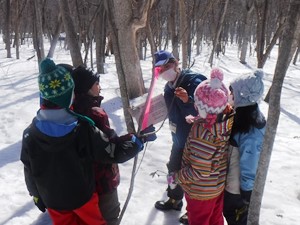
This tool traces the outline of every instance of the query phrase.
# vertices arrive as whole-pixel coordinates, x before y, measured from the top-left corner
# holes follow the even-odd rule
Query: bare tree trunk
[[[116,63],[120,87],[121,97],[124,110],[124,115],[128,133],[129,132],[135,132],[133,120],[129,112],[129,99],[138,97],[145,93],[145,89],[138,54],[136,44],[136,31],[140,28],[145,27],[148,12],[152,4],[151,0],[140,1],[130,0],[126,1],[122,0],[106,0],[105,5],[111,28],[115,59]],[[134,181],[137,164],[137,155],[134,160],[134,161],[131,179],[128,195],[120,214],[118,224],[120,224],[132,194],[134,186]],[[138,133],[141,125],[139,123]]]
[[[51,58],[53,57],[56,46],[59,39],[60,33],[62,26],[62,20],[60,15],[58,19],[54,35],[52,40],[51,43],[49,51],[47,55],[47,57]]]
[[[16,59],[20,59],[20,54],[19,50],[20,42],[20,21],[19,14],[20,16],[19,0],[17,0],[15,3],[15,8],[16,12],[15,19],[14,30],[15,28],[14,33],[15,31],[14,43],[16,51]]]
[[[188,31],[187,33],[188,27],[187,21],[186,8],[185,1],[183,0],[178,0],[179,2],[179,8],[180,22],[180,26],[179,31],[180,29],[180,39],[182,50],[182,58],[181,60],[182,64],[182,68],[186,68],[188,63]]]
[[[297,64],[297,60],[300,52],[300,47],[298,47],[293,60],[293,64],[296,65]]]
[[[200,53],[202,50],[202,33],[200,27],[200,23],[201,25],[202,20],[197,20],[196,25],[196,55],[200,55]]]
[[[257,60],[258,68],[263,68],[262,58],[263,58],[265,43],[265,38],[266,22],[268,7],[268,0],[255,0],[255,6],[257,14],[257,46],[256,44]]]
[[[90,66],[93,70],[93,38],[91,38],[90,47]]]
[[[212,68],[213,62],[214,54],[216,50],[216,48],[219,43],[220,36],[223,26],[225,18],[226,12],[227,14],[227,9],[229,1],[230,0],[225,0],[224,7],[222,7],[222,13],[219,21],[217,27],[213,42],[213,46],[211,54],[209,60],[210,65]]]
[[[78,43],[77,34],[75,30],[74,24],[70,13],[69,7],[68,0],[59,0],[59,4],[60,10],[62,17],[62,19],[66,33],[66,37],[70,51],[71,56],[72,60],[73,66],[76,67],[83,64],[83,61],[81,53],[79,44]]]
[[[171,5],[169,21],[169,25],[171,33],[172,47],[172,51],[174,56],[178,59],[179,59],[179,35],[176,28],[177,28],[176,24],[176,9],[177,1],[171,1]]]
[[[300,51],[300,36],[299,34],[298,41],[297,50],[294,56],[293,63],[295,65],[296,65],[297,59],[299,55]]]
[[[122,102],[124,110],[124,116],[128,132],[134,132],[134,124],[131,116],[128,110],[129,108],[129,100],[140,96],[145,93],[145,89],[142,74],[139,58],[136,45],[136,30],[146,25],[147,12],[150,8],[150,1],[141,2],[117,0],[106,0],[105,5],[111,28],[111,34],[113,42],[115,58],[119,81]]]
[[[11,44],[11,40],[10,36],[11,36],[10,32],[11,28],[10,29],[11,19],[11,13],[10,4],[10,0],[6,0],[6,9],[5,26],[5,48],[7,52],[7,58],[11,58],[11,47],[10,42]]]
[[[125,83],[128,92],[122,96],[127,96],[131,99],[138,97],[145,93],[145,89],[137,50],[136,41],[136,33],[139,28],[145,27],[146,23],[147,13],[151,1],[147,0],[142,2],[128,1],[114,0],[110,2],[107,1],[108,11],[109,16],[111,16],[110,22],[112,22],[112,32],[114,51],[116,59],[117,69],[119,77],[119,80],[125,78]],[[122,85],[120,84],[120,85],[122,89]],[[122,48],[122,51],[119,50]],[[135,80],[135,82],[131,81]]]
[[[107,18],[105,10],[104,5],[102,5],[99,10],[98,13],[96,20],[95,31],[96,51],[96,56],[97,70],[98,72],[103,74],[105,73],[104,69],[105,59],[105,48],[107,29],[106,31]]]
[[[38,61],[39,64],[45,57],[44,48],[43,38],[42,19],[42,8],[39,0],[33,0],[34,14],[34,30],[33,37],[35,40],[35,49],[37,53]]]
[[[250,40],[251,22],[250,23],[251,15],[252,13],[254,8],[254,4],[253,4],[250,6],[246,5],[246,10],[247,12],[245,18],[244,30],[242,40],[242,44],[240,57],[240,61],[242,64],[246,64],[246,58],[248,46]],[[247,5],[247,2],[246,3]]]
[[[289,11],[287,21],[287,25],[282,35],[281,42],[280,42],[278,58],[275,70],[270,96],[270,100],[268,113],[268,117],[265,136],[262,150],[259,162],[258,169],[252,194],[250,204],[248,219],[247,225],[259,225],[259,220],[262,198],[269,165],[274,143],[277,128],[280,114],[280,100],[284,78],[287,70],[291,61],[295,48],[293,45],[295,45],[295,38],[297,31],[297,22],[300,23],[299,20],[295,20],[295,18],[299,18],[300,14],[300,2],[297,0],[292,0],[289,6]]]
[[[147,38],[149,42],[151,51],[151,55],[154,57],[154,55],[157,50],[155,43],[154,37],[153,36],[152,29],[150,25],[150,21],[149,14],[148,12],[148,17],[146,27],[146,32]],[[153,59],[153,67],[154,65],[154,58]]]
[[[261,60],[261,66],[263,67],[267,59],[267,58],[276,42],[283,30],[286,24],[286,21],[283,19],[281,23],[277,29],[270,44],[266,50],[266,52]],[[271,85],[264,100],[265,102],[269,103],[270,91],[272,87],[272,85]],[[294,44],[294,48],[296,48],[295,44]],[[293,42],[295,43],[297,42]]]
[[[28,0],[22,0],[24,1],[18,0],[15,1],[15,7],[14,5],[16,12],[14,25],[15,31],[15,37],[14,41],[16,50],[16,59],[20,59],[20,43],[22,43],[22,39],[20,37],[20,29],[21,19],[25,8],[27,4]]]

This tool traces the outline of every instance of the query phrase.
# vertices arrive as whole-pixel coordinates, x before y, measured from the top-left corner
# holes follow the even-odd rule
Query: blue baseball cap
[[[173,54],[169,52],[164,50],[161,50],[159,51],[154,54],[155,58],[155,67],[161,66],[166,64],[168,63],[170,59],[175,59],[174,55]]]

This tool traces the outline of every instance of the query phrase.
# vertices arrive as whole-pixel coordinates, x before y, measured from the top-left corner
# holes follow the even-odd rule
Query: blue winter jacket
[[[194,105],[193,101],[192,101],[188,103],[184,103],[178,98],[174,95],[175,88],[180,87],[184,88],[188,93],[191,100],[193,100],[194,92],[196,88],[202,81],[207,79],[205,76],[194,72],[190,70],[183,70],[180,75],[175,85],[173,85],[169,82],[165,85],[164,94],[165,101],[168,109],[168,115],[170,126],[172,132],[172,136],[173,144],[177,146],[179,149],[183,149],[188,135],[191,128],[192,124],[188,124],[185,119],[186,116],[191,115],[196,116],[197,114]]]
[[[252,127],[248,133],[236,133],[233,138],[237,145],[239,150],[240,158],[240,186],[243,191],[252,191],[253,189],[259,159],[265,132],[265,127],[261,128]]]

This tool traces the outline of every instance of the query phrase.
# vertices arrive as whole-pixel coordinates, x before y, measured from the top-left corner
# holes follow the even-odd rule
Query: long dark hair
[[[262,128],[265,126],[266,122],[264,115],[260,112],[257,102],[256,104],[248,106],[236,108],[236,113],[234,117],[234,121],[232,131],[232,136],[236,133],[240,132],[241,133],[247,133],[250,131],[251,127]]]

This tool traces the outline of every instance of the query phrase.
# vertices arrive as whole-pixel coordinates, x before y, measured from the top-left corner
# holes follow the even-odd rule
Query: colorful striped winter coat
[[[230,136],[233,122],[233,115],[224,115],[222,114],[214,125],[210,128],[204,128],[202,120],[199,120],[194,123],[192,127],[184,149],[182,161],[182,169],[176,173],[175,178],[176,182],[179,183],[185,192],[190,198],[200,200],[206,200],[215,198],[221,194],[224,189],[226,176],[227,160],[228,154],[227,150],[229,145],[228,141]]]

